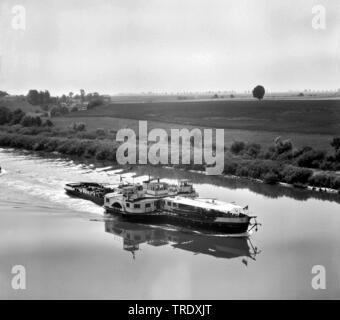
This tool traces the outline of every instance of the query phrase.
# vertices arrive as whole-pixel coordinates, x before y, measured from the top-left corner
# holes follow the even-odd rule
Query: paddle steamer
[[[157,181],[152,183],[136,184],[119,189],[112,193],[106,194],[104,198],[104,207],[107,213],[118,214],[128,221],[143,223],[165,223],[208,230],[216,232],[235,234],[236,233],[244,233],[257,226],[256,217],[249,215],[248,205],[244,207],[214,199],[204,198],[199,198],[196,192],[172,192],[165,183]],[[255,223],[250,223],[253,218]],[[186,183],[191,186],[189,182]]]
[[[160,181],[160,179],[149,179],[141,184],[121,182],[120,184],[114,185],[85,182],[67,184],[65,189],[68,194],[88,200],[104,206],[106,213],[118,215],[128,221],[143,223],[162,223],[207,230],[217,232],[234,234],[239,233],[244,233],[253,228],[257,228],[256,217],[249,215],[248,206],[239,206],[233,203],[224,202],[216,199],[206,198],[200,198],[189,180],[181,180],[175,185]]]

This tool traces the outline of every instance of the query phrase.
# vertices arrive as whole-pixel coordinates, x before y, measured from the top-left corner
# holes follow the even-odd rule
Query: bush
[[[333,176],[330,180],[330,187],[336,190],[339,190],[340,192],[340,177],[337,177]]]
[[[225,160],[224,174],[228,174],[257,179],[268,180],[266,181],[273,180],[274,178],[265,175],[270,174],[275,177],[275,180],[279,181],[280,177],[279,173],[281,169],[281,165],[276,162],[269,160],[255,160],[257,161],[249,160],[245,160],[236,162],[232,161]]]
[[[87,145],[84,155],[85,158],[90,158],[95,157],[96,152],[97,150],[97,146],[98,148],[97,144],[95,144],[91,142],[87,143]]]
[[[69,109],[67,107],[63,106],[56,106],[58,107],[53,107],[50,112],[51,116],[51,117],[55,117],[67,114],[69,113]]]
[[[331,188],[336,190],[340,190],[340,177],[332,175],[329,175],[325,173],[318,173],[309,178],[309,184],[316,187],[327,188]]]
[[[245,146],[245,148],[246,154],[254,158],[256,158],[260,152],[261,150],[261,145],[254,143],[250,143]]]
[[[267,152],[264,155],[265,158],[268,159],[283,161],[289,160],[293,158],[293,153],[297,154],[296,153],[296,150],[293,150],[293,146],[291,141],[290,140],[286,140],[282,141],[281,137],[277,137],[274,141],[274,145],[269,147]]]
[[[53,127],[54,125],[52,121],[48,119],[47,119],[44,124],[44,126],[49,127]]]
[[[334,156],[336,161],[339,162],[340,162],[340,149],[338,149],[335,154],[335,156]]]
[[[298,166],[303,167],[315,168],[319,168],[321,164],[325,158],[326,153],[323,151],[317,151],[312,149],[304,153],[303,153],[298,157],[297,162]]]
[[[320,164],[319,168],[322,170],[333,170],[334,168],[334,163],[330,161],[324,161]]]
[[[225,160],[224,169],[224,174],[235,175],[237,167],[237,163]]]
[[[296,183],[300,183],[304,184],[307,183],[312,174],[312,171],[308,169],[296,167],[290,165],[285,167],[282,173],[283,180],[288,183],[292,184]]]
[[[11,125],[19,124],[25,115],[25,113],[20,109],[16,109],[12,114],[11,121]]]
[[[8,108],[4,107],[0,107],[0,125],[2,125],[10,122],[12,118],[12,114]]]
[[[36,117],[28,116],[27,115],[23,117],[20,123],[22,126],[26,127],[41,126],[42,122],[40,117],[38,116]]]
[[[96,133],[98,136],[105,136],[106,135],[106,131],[102,128],[97,128]]]
[[[111,142],[103,141],[104,142],[100,142],[97,148],[96,153],[96,159],[99,160],[111,160],[115,161],[116,159],[116,151]]]
[[[330,182],[331,180],[329,175],[322,173],[317,173],[309,178],[309,184],[313,186],[320,187],[328,187],[330,186]]]
[[[245,147],[245,143],[240,141],[234,141],[232,144],[230,149],[232,153],[237,154],[241,153],[244,149]]]
[[[87,130],[86,129],[86,124],[81,122],[77,123],[78,122],[74,122],[73,124],[72,122],[72,129],[75,131],[79,131],[79,132]]]
[[[274,142],[275,143],[274,148],[275,146],[275,151],[277,155],[288,152],[292,151],[293,147],[292,143],[289,139],[281,141],[281,137],[277,137]]]
[[[340,137],[337,137],[333,138],[333,139],[331,143],[331,145],[336,151],[340,149]]]
[[[277,184],[280,180],[279,175],[277,173],[271,172],[269,172],[265,174],[263,178],[264,183],[271,184]]]
[[[235,173],[238,176],[245,177],[249,177],[249,172],[247,167],[246,166],[242,166],[238,165],[238,166]]]

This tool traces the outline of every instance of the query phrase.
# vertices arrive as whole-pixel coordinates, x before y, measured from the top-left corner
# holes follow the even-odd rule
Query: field
[[[149,128],[162,128],[166,129],[186,127],[190,129],[196,127],[221,128],[225,129],[225,141],[227,146],[236,140],[259,143],[265,145],[270,145],[275,137],[280,136],[285,139],[291,139],[297,147],[308,145],[321,149],[330,149],[329,143],[334,136],[340,135],[340,100],[299,100],[268,100],[258,101],[254,100],[194,101],[139,103],[117,103],[100,106],[90,110],[70,114],[66,117],[52,119],[59,126],[66,126],[75,121],[81,121],[86,123],[89,129],[103,128],[115,130],[126,127],[136,129],[138,125],[138,120],[148,120]]]
[[[333,98],[326,99],[321,97],[315,98],[270,97],[262,101],[247,98],[223,99],[208,99],[204,97],[194,100],[179,100],[171,96],[124,96],[115,98],[114,103],[104,105],[85,111],[71,113],[62,117],[56,117],[52,119],[57,128],[67,129],[74,122],[86,122],[87,130],[94,132],[99,128],[116,131],[122,128],[130,128],[138,132],[138,120],[148,120],[148,129],[161,128],[167,130],[169,134],[171,128],[223,128],[225,132],[225,144],[228,148],[233,141],[240,141],[258,143],[265,147],[272,145],[274,139],[279,136],[283,139],[290,139],[296,147],[311,146],[317,149],[326,150],[331,150],[330,142],[334,136],[340,136],[340,100]],[[20,108],[29,115],[41,111],[40,107],[29,104],[23,97],[13,96],[0,98],[0,104],[12,110]]]
[[[316,149],[331,150],[330,142],[334,136],[329,135],[294,133],[288,133],[276,131],[256,131],[237,129],[224,129],[225,135],[225,146],[229,148],[233,141],[241,141],[258,143],[265,147],[273,144],[273,140],[280,135],[284,139],[291,139],[295,147],[302,147],[307,145],[315,147]],[[95,131],[99,128],[116,131],[122,128],[132,128],[137,134],[138,130],[138,120],[132,119],[101,117],[58,117],[52,119],[52,120],[56,127],[65,129],[71,126],[73,122],[82,122],[86,123],[87,131]],[[170,133],[170,129],[177,129],[186,128],[190,130],[196,127],[189,125],[183,125],[175,123],[154,121],[148,121],[148,129],[161,128]],[[195,126],[200,128],[204,128],[203,126]]]
[[[270,131],[277,131],[289,133],[305,133],[326,134],[335,135],[340,133],[340,100],[270,100],[258,101],[254,100],[234,101],[211,101],[164,102],[146,103],[119,103],[101,106],[90,110],[77,113],[73,116],[97,117],[99,116],[158,121],[176,123],[187,125],[202,126],[219,128]]]

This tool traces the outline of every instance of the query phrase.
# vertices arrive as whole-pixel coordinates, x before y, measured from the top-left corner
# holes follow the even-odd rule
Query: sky
[[[269,91],[279,91],[311,89],[316,90],[332,90],[340,88],[340,1],[334,0],[134,0],[0,0],[0,89],[13,93],[27,93],[29,89],[48,90],[53,94],[77,92],[82,88],[87,92],[99,92],[103,94],[153,92],[214,91],[233,90],[243,92],[261,83]],[[17,16],[11,12],[14,5],[21,5],[26,11],[25,30],[13,28],[13,19]],[[325,29],[315,29],[311,23],[316,15],[311,9],[318,4],[325,8]]]

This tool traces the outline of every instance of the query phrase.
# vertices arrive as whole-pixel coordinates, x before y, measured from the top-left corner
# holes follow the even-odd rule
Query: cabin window
[[[146,203],[145,206],[145,208],[150,208],[151,207],[151,203]]]
[[[140,204],[134,204],[134,208],[140,208],[141,207]]]
[[[169,200],[167,203],[168,206],[171,206],[172,204]]]
[[[109,203],[109,199],[107,197],[106,199],[106,203]]]
[[[126,207],[130,207],[130,203],[126,203]]]

